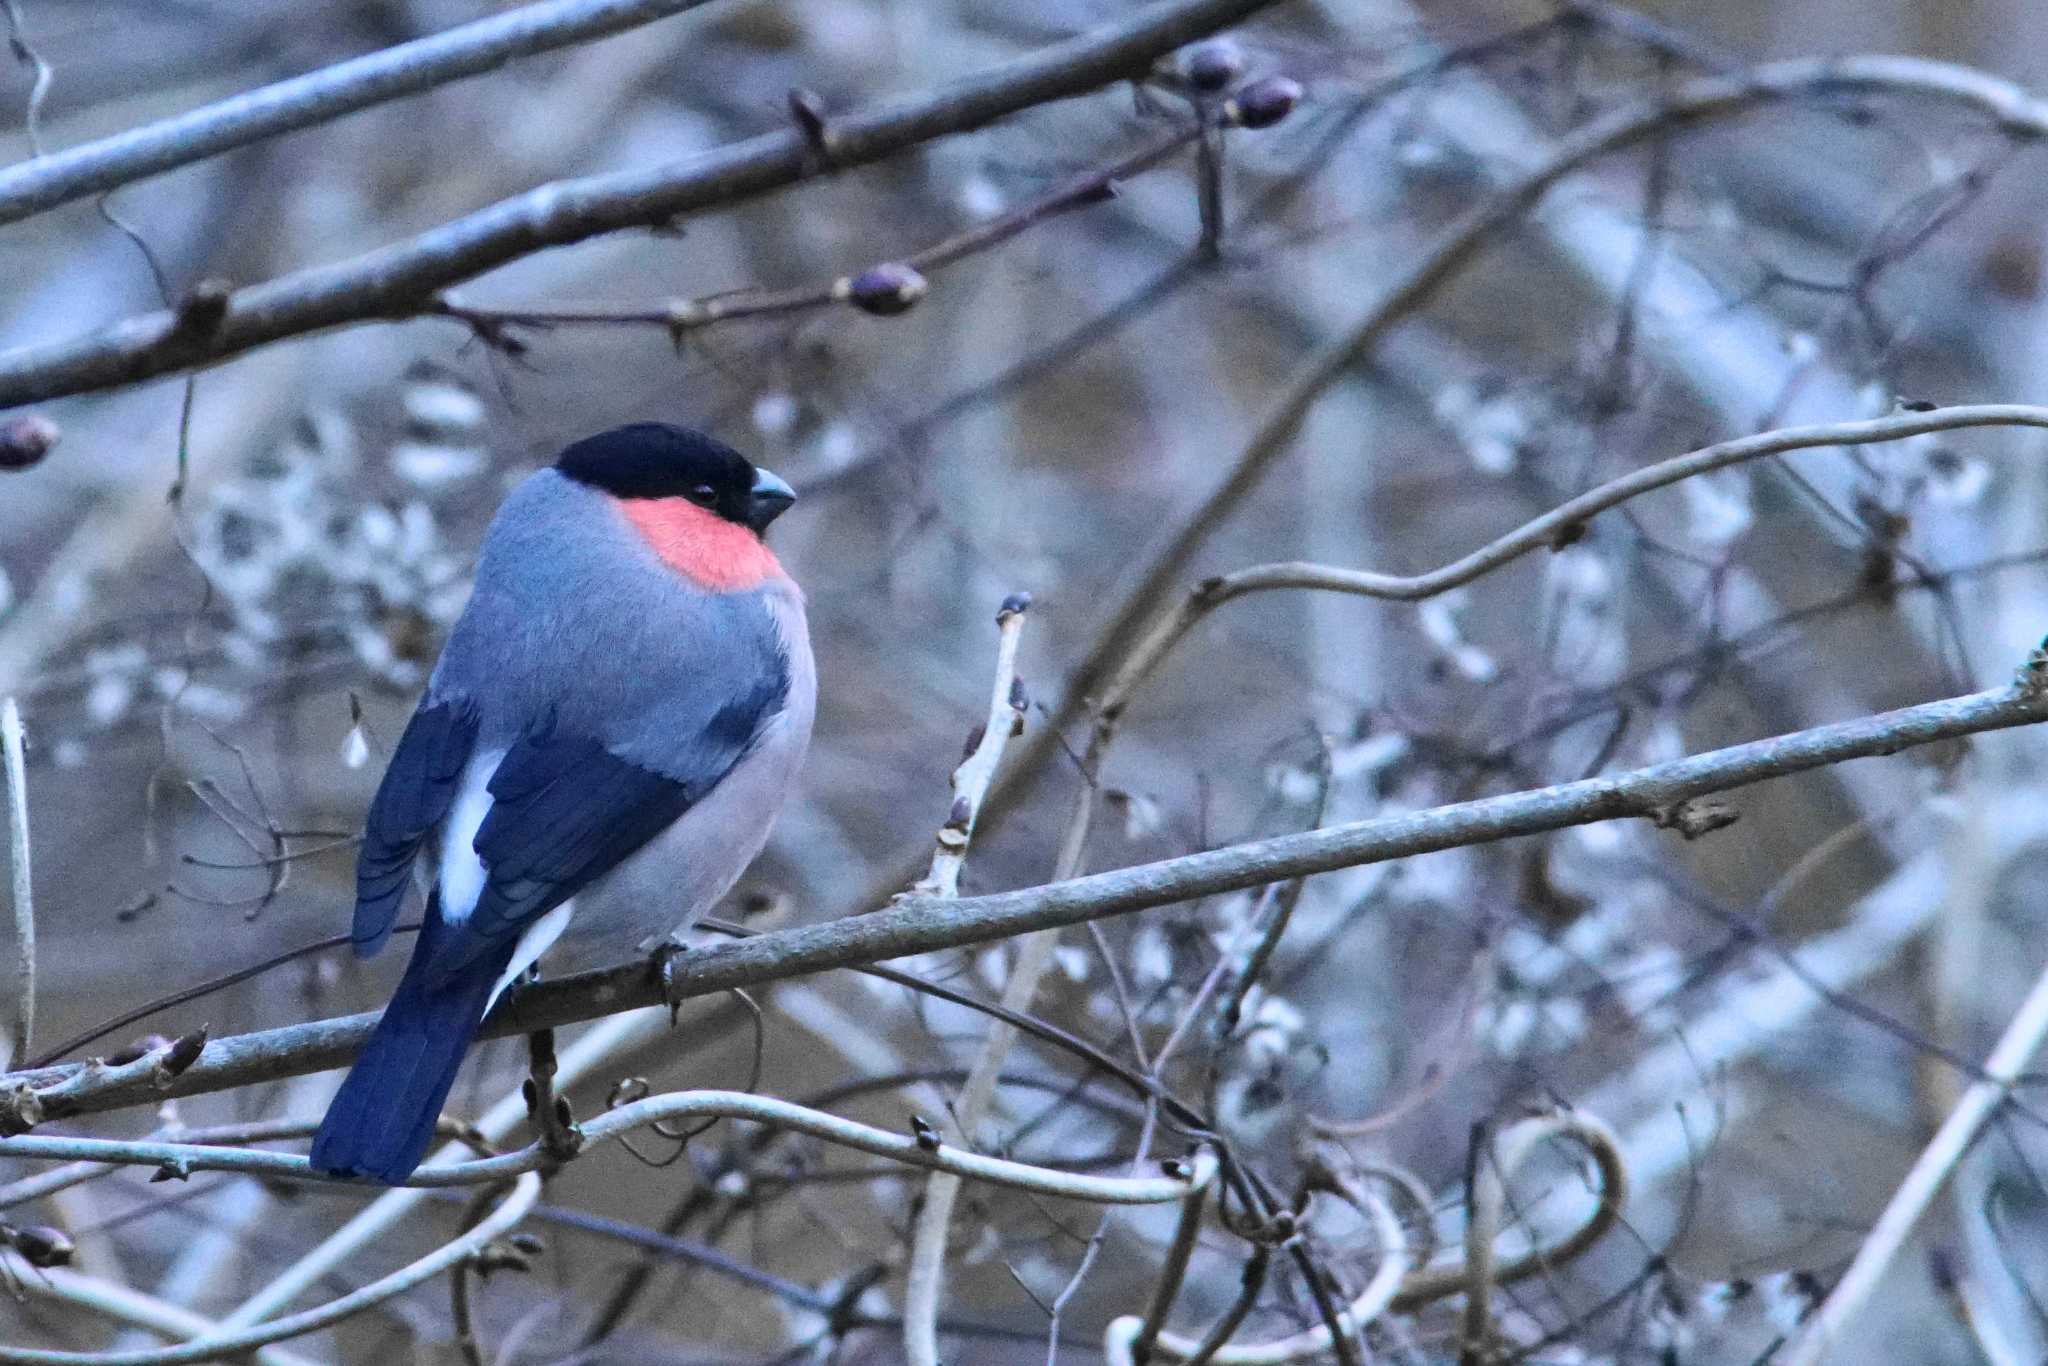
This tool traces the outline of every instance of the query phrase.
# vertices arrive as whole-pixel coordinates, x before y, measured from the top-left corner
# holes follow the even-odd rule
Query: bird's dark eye
[[[692,502],[700,506],[711,507],[716,501],[716,490],[710,484],[699,484],[690,490],[687,496]]]

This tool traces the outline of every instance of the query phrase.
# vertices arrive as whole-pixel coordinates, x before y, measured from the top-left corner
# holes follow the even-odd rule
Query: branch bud
[[[13,417],[0,424],[0,470],[13,471],[28,469],[39,463],[58,443],[61,433],[56,423],[40,414],[28,413]]]
[[[912,267],[899,263],[884,263],[869,268],[844,283],[844,297],[862,311],[878,316],[895,316],[907,311],[926,294],[928,286],[925,277]]]
[[[208,1026],[202,1026],[174,1040],[161,1066],[166,1083],[180,1075],[197,1061],[204,1049],[208,1038]]]
[[[1192,89],[1207,95],[1220,92],[1241,76],[1245,68],[1245,60],[1239,46],[1227,38],[1215,38],[1194,45],[1184,50],[1179,63],[1181,76]]]
[[[1285,76],[1270,76],[1248,84],[1225,102],[1223,112],[1226,121],[1250,129],[1262,129],[1275,125],[1288,117],[1305,94],[1299,83]]]
[[[38,1269],[67,1266],[72,1260],[76,1247],[69,1236],[59,1229],[46,1226],[33,1226],[13,1231],[11,1240],[15,1249],[30,1266]]]
[[[177,306],[174,325],[179,334],[207,338],[217,331],[225,317],[234,287],[224,280],[208,277],[195,282]]]

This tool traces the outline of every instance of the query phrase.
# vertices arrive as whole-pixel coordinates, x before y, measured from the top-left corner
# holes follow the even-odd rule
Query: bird
[[[609,965],[628,952],[658,952],[726,893],[763,848],[807,751],[815,708],[815,674],[803,596],[762,537],[796,497],[788,483],[711,436],[677,425],[637,422],[575,442],[509,492],[484,535],[472,595],[455,623],[369,806],[357,862],[352,942],[358,958],[376,955],[389,939],[424,852],[437,856],[420,930],[401,981],[314,1134],[309,1163],[329,1175],[400,1185],[420,1164],[467,1048],[499,996],[547,952],[550,970]]]

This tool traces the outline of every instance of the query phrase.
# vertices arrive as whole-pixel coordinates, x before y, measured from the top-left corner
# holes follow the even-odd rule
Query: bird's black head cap
[[[685,498],[725,519],[760,532],[794,501],[795,495],[779,477],[755,466],[737,451],[704,433],[664,423],[637,423],[616,428],[571,444],[555,461],[555,468],[564,475],[619,499]]]

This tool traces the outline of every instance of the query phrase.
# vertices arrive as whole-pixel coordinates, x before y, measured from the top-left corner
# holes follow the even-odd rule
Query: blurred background
[[[1028,732],[966,870],[968,893],[1046,881],[1081,774],[1083,666],[1157,549],[1190,524],[1200,533],[1169,585],[1271,559],[1416,573],[1453,559],[1588,486],[1709,441],[1786,424],[1882,416],[1904,402],[2027,402],[2043,395],[2043,151],[1968,108],[1879,95],[1782,100],[1602,158],[1509,227],[1320,396],[1298,437],[1243,496],[1203,506],[1315,348],[1351,328],[1460,216],[1589,122],[1702,74],[1788,57],[1916,53],[2048,91],[2030,5],[1820,0],[1555,11],[1547,4],[1292,0],[1234,34],[1243,80],[1285,75],[1305,93],[1280,123],[1221,136],[1221,237],[1204,252],[1199,167],[1189,149],[930,277],[925,298],[893,318],[834,306],[701,328],[377,322],[272,346],[203,373],[36,405],[63,435],[46,461],[0,478],[0,690],[20,697],[29,727],[43,1048],[126,1008],[346,928],[354,830],[466,587],[481,529],[506,488],[576,437],[631,419],[703,425],[800,488],[775,545],[809,595],[822,689],[816,745],[798,797],[728,913],[771,927],[875,906],[927,859],[964,739],[985,713],[999,601],[1027,589]],[[1757,1361],[1832,1281],[2048,955],[2043,738],[2021,731],[1777,782],[1729,799],[1741,819],[1703,839],[1609,825],[1314,878],[1236,1033],[1196,1023],[1168,1072],[1284,1188],[1315,1150],[1412,1171],[1455,1229],[1472,1126],[1566,1100],[1614,1125],[1634,1183],[1624,1229],[1497,1304],[1507,1358],[1555,1362]],[[2001,683],[2048,628],[2042,436],[1993,429],[1802,454],[1653,493],[1564,546],[1421,605],[1278,593],[1233,603],[1202,624],[1139,697],[1105,766],[1086,867],[1101,870],[1279,832],[1552,783]],[[220,157],[0,229],[0,347],[63,339],[163,303],[205,278],[245,284],[383,246],[550,179],[667,162],[787,124],[792,87],[838,110],[937,85],[1130,13],[1121,2],[722,0],[694,12]],[[476,1290],[481,1359],[503,1362],[897,1361],[903,1251],[922,1179],[730,1123],[692,1140],[600,1150],[551,1181],[533,1268]],[[1105,90],[727,210],[532,256],[453,292],[475,309],[641,309],[737,289],[818,284],[919,250],[1127,155],[1190,114],[1170,62],[1160,82]],[[19,0],[24,35],[54,71],[40,133],[61,148],[506,8],[477,0]],[[835,1107],[893,1129],[944,1109],[987,1026],[976,1014],[843,973],[763,992],[764,1022],[715,997],[571,1093],[588,1114],[622,1076],[806,1098],[872,1081]],[[2048,1143],[2023,1094],[1964,1165],[1841,1360],[2039,1361],[2048,1350]],[[969,1186],[956,1214],[944,1337],[953,1362],[1097,1361],[1105,1321],[1145,1306],[1172,1214],[1098,1214]],[[370,1198],[219,1176],[162,1186],[135,1172],[79,1186],[33,1215],[74,1235],[84,1267],[219,1315]],[[1147,912],[1068,936],[1035,1011],[1115,1052],[1158,1047],[1262,907],[1252,894]],[[980,1140],[991,1150],[1121,1172],[1139,1143],[1135,1106],[1028,1047]],[[403,964],[317,954],[123,1030],[225,1034],[375,1007]],[[313,1360],[463,1360],[439,1283],[293,1347]],[[579,1214],[659,1231],[875,1316],[843,1334],[797,1297],[634,1245]],[[1172,1321],[1197,1336],[1236,1297],[1247,1245],[1212,1226]],[[333,1074],[178,1103],[183,1123],[321,1112]],[[434,1202],[319,1288],[324,1299],[454,1235],[463,1206]],[[0,1296],[6,1343],[100,1349],[116,1331],[78,1311]],[[1437,1362],[1455,1351],[1455,1309],[1440,1303],[1376,1326],[1383,1360]],[[1370,1230],[1321,1201],[1309,1237],[1352,1294],[1374,1266]],[[1300,1279],[1278,1263],[1242,1337],[1259,1342],[1317,1321]],[[502,1040],[477,1052],[453,1103],[472,1115],[518,1084],[523,1048]],[[1516,1214],[1569,1225],[1588,1188],[1561,1147]],[[993,998],[1007,961],[995,948],[906,965]],[[0,66],[0,157],[26,159],[27,66]],[[139,1135],[164,1117],[132,1111],[69,1127]],[[1098,1233],[1102,1251],[1048,1324]]]

